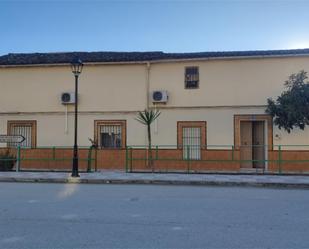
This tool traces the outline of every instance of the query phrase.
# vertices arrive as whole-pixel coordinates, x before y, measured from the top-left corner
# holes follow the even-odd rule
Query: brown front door
[[[253,162],[253,167],[258,168],[262,168],[264,167],[265,153],[264,133],[264,121],[254,121],[252,125],[253,151],[253,160],[259,160]]]
[[[240,121],[240,150],[241,168],[263,168],[264,166],[265,153],[264,132],[264,121]]]
[[[250,121],[241,121],[240,124],[240,151],[241,167],[244,168],[252,168],[252,158],[252,122]]]

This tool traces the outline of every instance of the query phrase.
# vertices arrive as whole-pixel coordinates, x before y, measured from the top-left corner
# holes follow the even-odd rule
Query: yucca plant
[[[152,157],[152,152],[151,147],[152,149],[151,131],[151,124],[159,117],[161,113],[158,111],[150,110],[146,110],[146,109],[143,111],[139,111],[136,120],[139,122],[147,126],[148,140],[148,164],[149,166],[154,167],[153,166]],[[152,172],[153,170],[153,168],[152,168]]]

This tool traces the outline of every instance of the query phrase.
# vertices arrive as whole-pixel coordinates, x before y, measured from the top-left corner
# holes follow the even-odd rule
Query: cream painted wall
[[[60,101],[61,93],[68,91],[74,92],[74,78],[69,66],[56,67],[28,67],[6,68],[0,68],[0,113],[7,112],[53,112],[64,111],[64,107]],[[145,108],[146,104],[146,87],[145,83],[146,73],[145,66],[141,65],[128,65],[124,66],[118,65],[109,65],[107,66],[85,66],[83,72],[80,77],[79,84],[80,110],[95,111],[124,111],[141,110]]]
[[[267,98],[271,96],[275,97],[279,95],[283,89],[283,83],[291,73],[295,73],[302,69],[309,71],[309,57],[288,57],[284,58],[245,59],[200,61],[151,64],[150,73],[150,91],[159,89],[168,90],[169,94],[169,100],[166,106],[171,107],[196,106],[214,106],[265,105]],[[74,91],[74,79],[69,66],[59,66],[55,67],[28,67],[0,68],[0,113],[7,112],[58,112],[64,111],[64,107],[60,102],[61,93],[67,91]],[[79,107],[81,111],[135,111],[144,109],[146,105],[146,64],[130,64],[126,65],[85,65],[83,72],[80,77],[79,89],[80,103]],[[184,66],[199,66],[200,78],[200,89],[184,89]]]
[[[151,67],[150,90],[167,90],[169,93],[169,99],[168,106],[222,106],[245,105],[266,105],[267,98],[272,96],[275,97],[279,95],[283,89],[284,82],[290,74],[299,72],[301,70],[305,70],[309,73],[309,57],[290,57],[288,58],[243,59],[229,60],[214,60],[199,62],[187,62],[169,63],[153,64]],[[184,89],[184,68],[187,66],[198,66],[200,79],[199,85],[199,89]]]
[[[0,115],[0,134],[7,134],[7,120],[37,120],[37,146],[72,146],[74,135],[74,114],[70,113],[68,116],[68,132],[65,134],[65,113],[61,114],[43,114],[9,115]],[[90,145],[88,138],[94,138],[94,120],[127,120],[127,144],[145,144],[146,131],[143,125],[140,124],[134,119],[136,115],[132,113],[130,114],[79,114],[78,133],[78,142],[80,146],[86,146]]]
[[[309,129],[307,126],[304,130],[296,129],[292,130],[291,133],[287,133],[287,132],[283,130],[279,130],[278,127],[274,127],[273,133],[274,135],[274,145],[285,145],[287,146],[282,146],[282,150],[309,150]],[[299,145],[308,145],[306,146],[297,146]],[[276,134],[279,134],[278,139],[276,135]],[[278,150],[278,147],[274,148]]]
[[[257,110],[255,109],[250,111],[247,109],[238,110],[240,109],[220,108],[211,108],[207,109],[189,109],[183,110],[179,109],[173,110],[163,110],[160,117],[158,121],[158,134],[154,134],[153,139],[153,144],[168,145],[177,145],[177,121],[207,121],[207,145],[232,145],[234,140],[233,135],[233,115],[237,113],[238,114],[249,113],[261,113],[261,110]]]
[[[207,142],[210,150],[212,145],[233,145],[234,141],[234,120],[233,118],[235,114],[264,114],[264,108],[203,108],[198,109],[162,109],[157,125],[157,134],[155,131],[155,123],[152,127],[152,131],[153,145],[177,145],[177,121],[207,121]],[[71,146],[73,142],[73,114],[69,114],[68,134],[65,133],[65,115],[64,114],[47,114],[7,115],[0,115],[0,134],[6,134],[7,128],[6,124],[8,120],[37,120],[37,146]],[[79,117],[79,144],[82,146],[89,146],[88,137],[93,138],[94,134],[94,120],[127,120],[127,145],[147,145],[146,134],[146,128],[135,120],[136,114],[135,112],[124,114],[88,114],[82,113]],[[302,131],[297,130],[290,134],[280,131],[275,126],[274,131],[274,135],[278,133],[282,136],[280,140],[274,139],[274,144],[309,144],[309,129]],[[222,149],[227,147],[218,147]]]

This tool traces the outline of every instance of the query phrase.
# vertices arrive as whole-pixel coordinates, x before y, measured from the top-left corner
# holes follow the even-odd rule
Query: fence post
[[[158,146],[156,146],[156,160],[158,160]]]
[[[126,150],[125,154],[126,152],[125,157],[125,172],[128,173],[128,146],[126,146]]]
[[[18,145],[17,150],[16,166],[16,172],[19,172],[20,168],[21,155],[20,148],[21,150],[20,145]]]
[[[281,146],[280,144],[278,148],[279,150],[278,155],[279,159],[278,157],[278,162],[279,166],[278,164],[279,168],[278,166],[279,174],[283,173],[282,172],[282,164],[281,166],[282,160],[282,155]]]
[[[54,155],[56,154],[55,151],[55,145],[53,148],[53,159],[54,161],[56,156]]]
[[[133,151],[131,146],[130,148],[130,172],[132,172],[133,156]]]
[[[190,148],[191,147],[187,146],[187,157],[188,163],[187,168],[187,172],[190,173]]]
[[[98,149],[96,145],[95,150],[95,160],[94,158],[95,162],[95,172],[97,172],[97,151]]]
[[[88,150],[87,166],[87,173],[91,172],[92,155],[92,152],[93,146],[91,145]]]

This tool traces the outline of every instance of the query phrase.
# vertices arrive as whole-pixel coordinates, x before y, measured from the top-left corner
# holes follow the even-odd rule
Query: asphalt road
[[[17,183],[0,183],[0,249],[13,248],[24,249],[38,248],[42,249],[75,248],[217,248],[309,248],[309,190],[221,187],[167,186],[139,185],[104,185]]]

